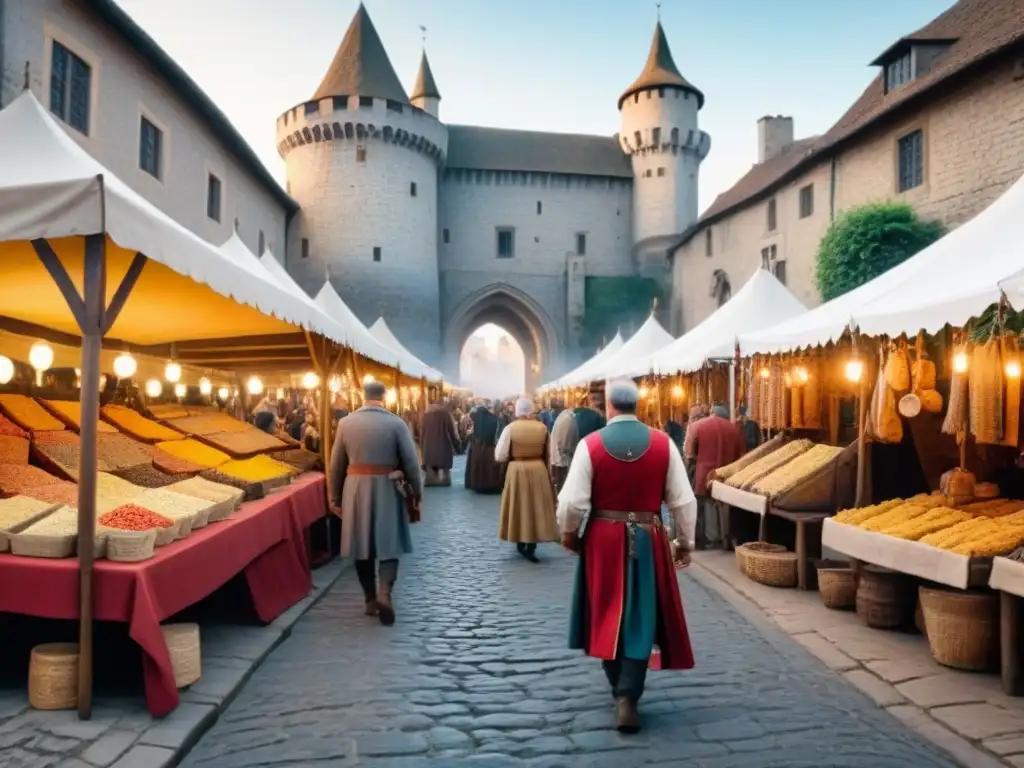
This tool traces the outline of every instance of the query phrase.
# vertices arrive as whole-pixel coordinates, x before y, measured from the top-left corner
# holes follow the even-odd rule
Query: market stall
[[[557,390],[567,390],[571,388],[584,387],[593,379],[592,372],[600,369],[604,364],[615,356],[622,347],[624,343],[621,332],[617,332],[615,336],[600,349],[590,358],[576,368],[553,381],[541,387],[539,392],[546,393]]]

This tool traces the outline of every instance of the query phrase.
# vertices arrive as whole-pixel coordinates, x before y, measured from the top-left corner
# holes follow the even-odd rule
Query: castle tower
[[[365,8],[361,4],[313,98],[286,111],[277,121],[278,151],[285,161],[288,192],[302,207],[289,227],[287,269],[306,290],[315,294],[328,276],[340,296],[367,326],[383,316],[401,342],[425,362],[437,364],[440,354],[440,313],[438,273],[438,171],[447,153],[447,130],[436,118],[439,95],[427,65],[424,80],[424,105],[433,102],[434,113],[410,103]]]
[[[618,105],[621,113],[620,146],[631,158],[634,177],[633,212],[633,247],[640,246],[650,239],[681,234],[698,219],[698,168],[710,149],[710,136],[698,129],[698,112],[704,101],[704,95],[680,74],[674,61],[660,20],[655,28],[649,56],[641,74],[620,96]]]
[[[439,104],[442,98],[435,82],[425,50],[422,55],[415,85],[410,97],[412,105],[426,112],[434,117],[439,119]]]

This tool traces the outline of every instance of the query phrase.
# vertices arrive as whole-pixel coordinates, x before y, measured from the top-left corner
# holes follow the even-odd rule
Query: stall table
[[[1024,595],[1024,563],[1003,557],[997,557],[993,559],[989,584],[990,588],[1000,591],[1001,653],[1001,680],[1003,692],[1009,696],[1018,697],[1024,695],[1024,677],[1020,643],[1021,635],[1021,599]]]
[[[829,512],[797,511],[784,510],[770,507],[769,514],[792,522],[795,526],[796,535],[795,540],[795,553],[797,557],[798,575],[798,589],[807,591],[808,587],[809,556],[806,529],[808,525],[823,525],[826,520],[833,515]],[[820,556],[820,544],[817,552]]]
[[[323,473],[309,473],[263,499],[245,504],[227,520],[211,524],[158,551],[153,558],[139,563],[118,563],[100,559],[95,565],[95,619],[128,623],[129,636],[141,647],[147,704],[152,715],[162,717],[177,707],[179,696],[160,623],[213,593],[239,573],[244,574],[258,618],[268,623],[308,594],[313,585],[304,543],[306,529],[327,513]],[[48,560],[0,554],[0,611],[54,619],[71,620],[79,618],[77,559]]]

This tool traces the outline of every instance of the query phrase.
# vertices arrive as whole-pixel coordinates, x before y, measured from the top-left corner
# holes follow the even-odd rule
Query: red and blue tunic
[[[592,512],[586,526],[574,590],[569,646],[605,660],[623,658],[642,660],[651,658],[656,647],[661,656],[652,668],[689,669],[695,666],[667,534],[660,524],[631,526],[627,522],[602,518]],[[647,444],[638,457],[612,455],[605,443],[607,437],[615,449],[615,423],[585,439],[592,466],[591,508],[595,511],[654,513],[660,515],[669,463],[669,443],[666,434],[650,429]]]

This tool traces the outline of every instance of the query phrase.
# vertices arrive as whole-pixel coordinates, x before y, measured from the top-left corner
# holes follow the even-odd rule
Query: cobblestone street
[[[292,631],[183,762],[188,768],[253,768],[263,766],[554,766],[686,765],[712,768],[953,766],[949,760],[764,621],[747,620],[695,573],[680,579],[698,665],[689,673],[653,672],[641,706],[646,728],[639,736],[625,737],[614,731],[612,702],[598,663],[566,649],[566,622],[574,559],[553,545],[540,548],[541,565],[530,564],[495,538],[498,498],[474,495],[461,487],[461,461],[453,488],[428,490],[424,522],[414,529],[416,553],[403,561],[396,590],[399,621],[389,629],[362,615],[362,599],[351,570]]]

